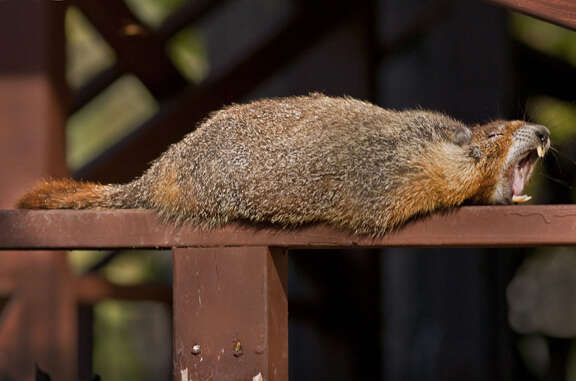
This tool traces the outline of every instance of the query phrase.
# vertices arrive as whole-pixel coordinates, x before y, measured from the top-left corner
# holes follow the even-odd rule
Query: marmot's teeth
[[[523,203],[529,201],[531,198],[531,196],[527,195],[515,195],[512,197],[512,201],[515,203]]]
[[[545,150],[543,146],[538,146],[537,149],[538,156],[541,158],[544,157],[545,154]]]

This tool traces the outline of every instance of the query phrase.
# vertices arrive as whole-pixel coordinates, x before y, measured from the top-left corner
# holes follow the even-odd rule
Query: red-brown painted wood
[[[10,210],[0,211],[0,249],[119,248],[217,247],[222,246],[269,246],[293,248],[368,247],[402,246],[417,247],[489,247],[563,245],[576,245],[576,205],[545,205],[513,206],[467,206],[449,213],[433,215],[410,223],[402,229],[379,238],[356,235],[321,224],[290,230],[232,224],[218,229],[204,230],[192,225],[175,226],[161,222],[153,211],[139,210],[60,210],[38,211]]]
[[[2,50],[0,61],[0,207],[10,208],[22,192],[43,177],[66,175],[64,155],[64,125],[66,113],[64,15],[67,4],[61,1],[0,1],[0,46]],[[11,252],[0,253],[0,284],[11,284],[11,289],[2,290],[3,294],[12,292],[12,298],[2,314],[0,322],[0,379],[30,381],[34,379],[34,362],[51,374],[53,380],[66,381],[77,380],[76,367],[76,305],[65,253],[33,251],[17,255]]]
[[[288,381],[288,306],[286,290],[287,268],[287,256],[280,250],[271,250],[266,247],[245,247],[241,248],[195,248],[177,249],[173,250],[174,260],[174,380],[251,380],[259,374],[267,381]]]
[[[169,305],[172,303],[171,285],[156,284],[118,285],[98,275],[83,275],[74,280],[73,288],[75,292],[78,302],[84,304],[95,304],[107,299],[113,299],[139,301],[153,301]]]

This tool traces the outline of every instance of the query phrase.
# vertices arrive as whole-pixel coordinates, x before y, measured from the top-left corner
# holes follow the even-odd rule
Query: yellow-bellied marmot
[[[291,226],[314,222],[325,222],[363,233],[382,234],[402,224],[412,217],[460,205],[465,202],[483,204],[522,202],[530,198],[521,194],[538,158],[544,156],[550,145],[548,128],[519,121],[497,121],[469,128],[462,123],[439,113],[420,110],[390,111],[359,100],[312,94],[308,96],[261,100],[244,105],[233,105],[214,113],[195,130],[160,156],[141,177],[125,185],[103,185],[65,180],[43,182],[20,200],[19,207],[34,209],[71,208],[147,208],[156,210],[167,220],[179,222],[188,221],[202,225],[215,226],[234,220],[245,220]]]

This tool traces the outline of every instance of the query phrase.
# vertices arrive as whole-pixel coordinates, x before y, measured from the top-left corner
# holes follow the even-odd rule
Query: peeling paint
[[[181,375],[181,381],[186,381],[190,380],[188,378],[188,370],[186,367],[185,369],[181,369],[180,371]]]

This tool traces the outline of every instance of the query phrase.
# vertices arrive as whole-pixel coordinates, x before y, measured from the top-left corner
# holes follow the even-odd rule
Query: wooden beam
[[[178,32],[187,26],[192,25],[199,20],[215,9],[226,4],[230,0],[196,0],[194,1],[188,1],[181,5],[177,10],[172,12],[161,24],[157,32],[159,37],[162,41],[166,41]]]
[[[486,1],[517,11],[560,25],[576,31],[576,3],[572,0],[486,0]]]
[[[174,380],[253,380],[288,381],[288,306],[286,285],[287,279],[287,256],[281,250],[264,247],[246,248],[183,248],[174,250],[174,354]]]
[[[72,114],[78,111],[90,102],[108,87],[121,77],[125,73],[117,62],[111,66],[103,70],[90,79],[71,95],[71,103],[69,113]]]
[[[379,238],[356,235],[321,224],[290,230],[282,230],[269,227],[232,224],[221,228],[207,231],[191,225],[176,226],[162,223],[152,211],[140,210],[58,210],[40,211],[8,210],[0,211],[0,249],[25,249],[142,248],[266,246],[294,248],[375,247],[397,246],[414,247],[508,247],[562,245],[576,245],[576,205],[535,205],[531,206],[473,206],[463,207],[450,213],[433,215],[410,223],[402,229]]]
[[[64,125],[67,112],[67,92],[65,84],[65,42],[64,19],[67,1],[0,1],[0,47],[2,54],[0,61],[0,185],[0,207],[12,207],[22,192],[43,177],[66,175]],[[10,252],[0,252],[0,290],[6,281],[13,284],[10,306],[3,312],[0,327],[0,380],[34,380],[34,362],[60,381],[77,380],[76,363],[76,303],[71,285],[65,252],[35,252],[20,255]]]
[[[95,304],[107,299],[116,299],[138,301],[153,301],[169,305],[172,303],[171,290],[170,285],[156,284],[120,285],[111,282],[99,275],[84,275],[74,280],[74,289],[79,303],[88,304]]]

